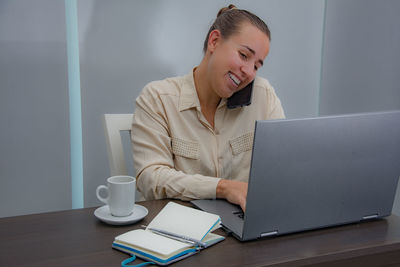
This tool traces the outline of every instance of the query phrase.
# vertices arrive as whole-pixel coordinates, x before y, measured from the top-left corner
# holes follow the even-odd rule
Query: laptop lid
[[[390,112],[344,115],[305,119],[270,121],[257,121],[255,133],[244,226],[242,239],[247,240],[275,234],[283,234],[343,224],[387,216],[391,214],[400,172],[400,111]]]
[[[345,115],[302,119],[258,121],[256,122],[246,210],[244,220],[237,222],[237,216],[233,220],[229,214],[234,214],[235,205],[211,204],[225,202],[220,200],[204,200],[194,201],[195,205],[204,210],[220,214],[224,226],[233,231],[238,239],[247,240],[343,224],[387,216],[391,214],[400,172],[400,111],[388,112]]]

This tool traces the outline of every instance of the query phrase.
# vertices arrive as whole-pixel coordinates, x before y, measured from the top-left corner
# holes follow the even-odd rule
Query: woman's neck
[[[194,71],[194,80],[197,93],[202,108],[204,107],[208,109],[210,109],[209,108],[217,110],[216,109],[221,99],[215,92],[208,78],[207,67],[207,60],[204,58],[200,64]]]
[[[207,61],[204,57],[200,64],[194,71],[194,79],[196,90],[200,103],[202,113],[209,123],[214,129],[214,119],[217,108],[221,99],[215,92],[212,87],[210,81],[208,80],[207,65]]]

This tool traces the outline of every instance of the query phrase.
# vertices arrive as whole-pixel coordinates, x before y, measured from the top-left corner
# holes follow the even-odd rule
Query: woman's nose
[[[244,64],[243,66],[242,64],[241,70],[246,76],[246,78],[250,78],[252,80],[255,76],[256,71],[255,70],[253,65],[251,64]]]

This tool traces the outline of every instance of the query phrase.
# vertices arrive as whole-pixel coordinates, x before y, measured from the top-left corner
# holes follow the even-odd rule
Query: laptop
[[[234,235],[238,239],[242,241],[358,222],[381,218],[391,214],[400,174],[400,111],[380,112],[299,119],[256,121],[246,206],[246,213],[242,213],[240,207],[223,200],[193,200],[193,205],[203,210],[217,214],[221,217],[223,227]]]

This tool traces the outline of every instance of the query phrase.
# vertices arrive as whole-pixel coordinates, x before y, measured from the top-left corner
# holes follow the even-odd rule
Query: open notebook
[[[141,229],[133,230],[115,237],[112,247],[127,253],[135,255],[141,258],[155,263],[161,265],[167,265],[173,262],[183,259],[196,253],[202,249],[224,240],[223,236],[210,233],[220,227],[221,220],[218,215],[213,214],[177,204],[173,202],[169,202],[151,222],[145,229]]]

